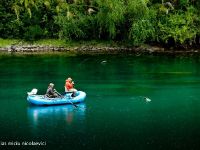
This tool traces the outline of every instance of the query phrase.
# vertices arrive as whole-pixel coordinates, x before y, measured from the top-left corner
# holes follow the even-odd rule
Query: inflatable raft
[[[86,96],[86,93],[82,91],[77,91],[75,97],[71,97],[72,93],[68,93],[62,96],[54,98],[48,98],[47,96],[43,95],[28,94],[27,99],[27,100],[30,104],[37,105],[54,105],[69,104],[80,103],[84,101]]]

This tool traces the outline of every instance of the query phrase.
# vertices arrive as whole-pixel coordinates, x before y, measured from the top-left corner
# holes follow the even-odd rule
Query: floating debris
[[[144,97],[145,101],[147,102],[151,102],[151,99],[147,97]]]
[[[105,60],[101,61],[101,64],[106,64],[107,62],[108,61]]]
[[[134,100],[141,100],[141,101],[145,100],[145,102],[151,102],[151,99],[147,97],[141,96],[137,96],[139,97],[132,97],[129,99]]]

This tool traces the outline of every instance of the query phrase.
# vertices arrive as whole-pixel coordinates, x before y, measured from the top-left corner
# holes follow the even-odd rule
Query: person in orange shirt
[[[74,87],[74,83],[72,79],[73,78],[68,77],[70,78],[66,79],[65,86],[65,92],[67,93],[68,92],[72,92],[72,97],[75,97],[77,91]]]

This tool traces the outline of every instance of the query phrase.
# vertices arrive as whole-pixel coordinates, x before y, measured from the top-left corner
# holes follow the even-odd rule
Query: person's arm
[[[46,92],[46,94],[49,94],[49,87]]]

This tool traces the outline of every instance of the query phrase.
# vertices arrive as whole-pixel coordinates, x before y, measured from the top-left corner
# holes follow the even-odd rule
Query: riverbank
[[[0,39],[0,52],[7,53],[19,53],[24,54],[43,53],[62,52],[66,53],[81,54],[112,54],[129,53],[137,55],[146,54],[153,54],[158,55],[156,54],[167,55],[187,55],[200,54],[200,50],[198,49],[183,49],[165,48],[160,46],[144,45],[136,47],[128,45],[129,44],[118,43],[111,41],[84,41],[72,42],[68,42],[61,40],[50,39],[48,40],[43,40],[32,42],[26,42],[18,40],[10,40]]]

